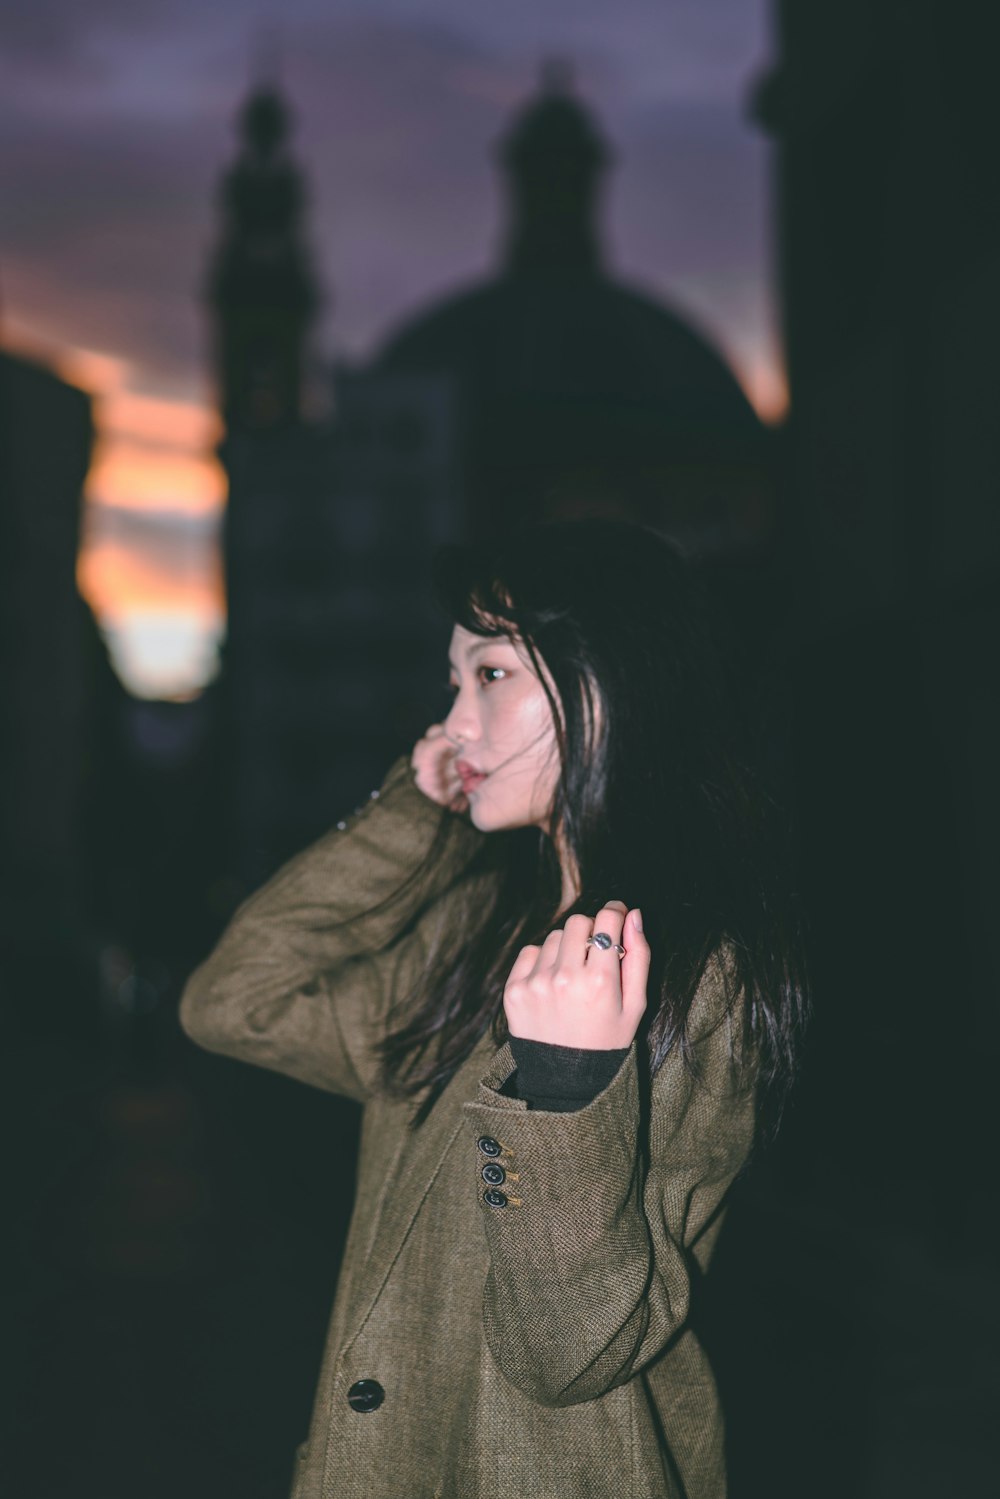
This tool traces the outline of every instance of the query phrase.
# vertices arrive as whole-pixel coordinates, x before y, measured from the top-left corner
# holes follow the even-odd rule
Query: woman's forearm
[[[433,803],[416,787],[407,755],[394,762],[381,787],[360,811],[291,860],[238,909],[211,955],[190,975],[181,999],[180,1018],[185,1031],[200,1045],[355,1096],[364,1096],[363,1057],[381,1013],[390,1001],[403,955],[394,948],[417,914],[446,889],[475,851],[481,836],[467,823]],[[434,859],[426,862],[440,830],[443,840]]]

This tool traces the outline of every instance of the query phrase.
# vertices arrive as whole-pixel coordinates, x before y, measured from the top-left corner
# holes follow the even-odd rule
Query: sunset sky
[[[294,147],[310,189],[309,233],[317,277],[326,298],[319,343],[329,358],[364,358],[392,325],[427,298],[491,270],[503,209],[490,155],[508,120],[534,91],[542,59],[556,55],[572,63],[579,95],[593,108],[617,155],[605,213],[611,268],[686,314],[722,348],[763,417],[780,417],[785,399],[772,289],[767,141],[747,117],[747,95],[773,55],[767,0],[510,0],[496,7],[460,0],[286,0],[281,8],[223,0],[89,0],[39,0],[6,15],[0,62],[0,136],[5,208],[0,236],[0,337],[8,348],[33,353],[94,395],[99,439],[88,487],[81,583],[107,634],[119,672],[132,690],[149,695],[189,694],[210,678],[225,617],[215,536],[225,488],[212,448],[217,440],[201,289],[217,229],[216,186],[235,149],[234,117],[264,58],[276,72],[298,120]]]

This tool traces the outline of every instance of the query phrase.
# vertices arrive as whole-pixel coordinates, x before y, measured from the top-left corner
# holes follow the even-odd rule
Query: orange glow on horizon
[[[81,348],[69,348],[58,352],[52,360],[53,369],[58,376],[92,394],[96,392],[116,390],[124,386],[131,369],[130,364],[123,359],[103,352]]]
[[[147,444],[153,447],[209,453],[222,438],[222,424],[218,412],[192,402],[151,397],[120,389],[98,398],[97,412],[100,429],[104,438],[115,437],[129,442]]]
[[[176,614],[184,613],[195,619],[206,629],[218,629],[224,617],[225,605],[222,578],[217,564],[193,558],[193,565],[182,569],[163,567],[117,541],[100,540],[81,549],[77,571],[79,588],[100,620],[114,624],[132,612]]]
[[[43,331],[6,318],[2,346],[19,356],[38,363],[91,396],[96,440],[84,493],[92,521],[86,523],[76,569],[79,589],[106,631],[114,667],[130,692],[142,697],[190,698],[211,681],[217,668],[217,645],[225,630],[226,609],[220,558],[209,527],[169,527],[170,516],[202,519],[217,515],[225,505],[226,478],[215,453],[221,434],[221,422],[210,401],[148,394],[134,388],[142,372],[128,360],[102,350],[60,345]],[[167,530],[112,534],[98,516],[107,506],[135,513],[156,512],[167,521]]]
[[[44,362],[61,377],[85,391],[93,399],[96,434],[95,450],[86,488],[87,502],[96,505],[108,504],[131,510],[153,509],[202,516],[217,514],[225,504],[226,481],[214,451],[222,435],[221,419],[210,403],[148,395],[129,387],[135,370],[129,361],[105,351],[73,346],[56,349],[15,322],[6,325],[4,344],[24,356]]]
[[[778,425],[786,418],[789,408],[789,392],[785,373],[780,364],[764,359],[758,359],[739,371],[741,383],[747,396],[761,421],[769,425]]]
[[[222,422],[213,406],[189,400],[150,396],[129,388],[130,363],[103,352],[73,347],[55,355],[53,366],[60,377],[82,388],[94,398],[96,423],[102,438],[120,437],[133,442],[184,450],[211,450],[222,437]]]
[[[225,474],[217,459],[208,455],[169,449],[151,450],[145,445],[126,438],[112,436],[99,442],[87,483],[87,498],[90,503],[112,505],[122,509],[169,511],[190,516],[209,516],[217,514],[224,506],[226,490]]]

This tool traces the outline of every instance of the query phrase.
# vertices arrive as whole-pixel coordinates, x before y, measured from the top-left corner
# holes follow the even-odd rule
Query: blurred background
[[[702,1316],[728,1414],[732,1497],[992,1495],[991,1422],[999,1395],[1000,1274],[993,1235],[1000,728],[997,705],[1000,266],[996,100],[984,2],[628,0],[475,7],[452,0],[287,0],[281,9],[224,1],[41,3],[4,11],[0,56],[0,661],[0,974],[6,1155],[3,1435],[12,1496],[283,1499],[306,1423],[351,1200],[356,1110],[314,1089],[197,1051],[178,1030],[177,996],[238,902],[292,852],[350,813],[445,706],[447,623],[432,610],[426,568],[441,540],[487,535],[528,515],[626,514],[672,534],[701,572],[724,620],[772,782],[794,824],[817,1007],[806,1068],[777,1143],[737,1185]]]

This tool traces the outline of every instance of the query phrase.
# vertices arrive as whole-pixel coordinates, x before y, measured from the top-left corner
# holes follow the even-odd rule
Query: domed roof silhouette
[[[497,277],[445,298],[406,322],[388,338],[375,363],[385,373],[440,373],[453,379],[465,445],[465,473],[474,526],[481,507],[502,506],[506,519],[547,506],[560,486],[632,496],[625,508],[648,516],[658,501],[639,497],[639,490],[662,487],[666,472],[701,462],[746,457],[759,447],[764,429],[730,369],[706,339],[652,297],[609,276],[603,268],[597,225],[599,184],[610,154],[588,111],[572,96],[563,73],[548,69],[541,92],[514,123],[500,147],[509,183],[510,209],[505,259]]]

